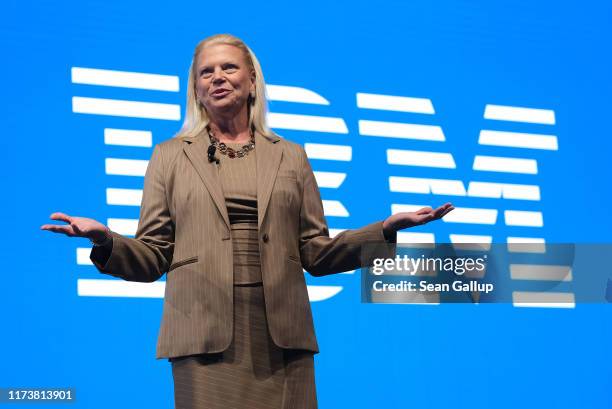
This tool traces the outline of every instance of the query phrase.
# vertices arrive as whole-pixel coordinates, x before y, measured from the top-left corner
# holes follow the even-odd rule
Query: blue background
[[[78,297],[76,278],[100,278],[94,267],[75,264],[75,248],[87,246],[86,240],[61,237],[38,230],[54,210],[93,218],[138,217],[138,208],[105,205],[105,187],[141,188],[143,179],[104,175],[104,157],[150,158],[151,149],[104,146],[103,127],[153,130],[154,144],[173,136],[180,122],[73,114],[70,100],[74,95],[184,104],[186,76],[193,48],[200,39],[218,32],[230,32],[246,40],[261,61],[268,84],[306,87],[325,96],[332,104],[322,107],[273,102],[270,111],[343,117],[350,131],[344,135],[277,130],[292,141],[352,145],[354,157],[349,164],[312,160],[314,170],[341,171],[349,174],[340,189],[321,189],[324,199],[341,200],[351,213],[350,218],[328,217],[330,228],[354,228],[388,216],[391,203],[405,203],[407,194],[389,193],[389,175],[475,179],[470,163],[474,155],[498,152],[477,144],[479,130],[493,126],[482,117],[485,103],[555,109],[557,124],[550,126],[495,123],[495,129],[556,134],[559,139],[559,151],[529,151],[541,170],[533,180],[542,187],[542,201],[535,203],[516,202],[514,209],[544,211],[544,228],[523,233],[504,226],[461,226],[463,234],[491,234],[497,242],[513,234],[537,235],[551,242],[609,242],[610,158],[611,59],[609,51],[612,7],[604,1],[560,2],[546,1],[478,2],[474,1],[400,2],[190,2],[161,4],[139,1],[125,3],[100,1],[20,3],[14,0],[3,3],[0,21],[2,57],[2,170],[4,190],[2,206],[6,263],[2,274],[0,387],[76,387],[79,407],[172,407],[173,389],[169,362],[153,359],[162,303],[160,299]],[[332,299],[312,304],[322,353],[316,357],[318,395],[320,408],[480,408],[499,407],[612,408],[610,306],[578,304],[575,309],[527,309],[504,305],[368,305],[360,303],[358,274],[309,279],[309,284],[343,285],[345,289]],[[435,150],[426,142],[359,136],[357,119],[402,120],[441,125],[447,138],[442,149],[454,155],[458,168],[452,171],[399,169],[386,164],[386,148]],[[180,75],[180,93],[89,86],[70,83],[71,66]],[[433,116],[359,110],[355,103],[355,92],[431,98],[437,113]],[[436,204],[451,199],[457,205],[505,209],[503,201],[437,196],[411,199]],[[439,223],[415,229],[445,237],[458,226]],[[525,175],[498,175],[498,181],[527,182]]]

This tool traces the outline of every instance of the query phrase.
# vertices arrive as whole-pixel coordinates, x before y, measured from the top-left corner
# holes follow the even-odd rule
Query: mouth
[[[222,97],[230,93],[231,91],[227,89],[217,89],[210,94],[210,95],[216,97]]]

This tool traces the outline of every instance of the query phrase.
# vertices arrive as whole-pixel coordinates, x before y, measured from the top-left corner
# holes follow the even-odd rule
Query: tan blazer
[[[146,172],[138,227],[135,238],[126,238],[114,232],[110,257],[95,246],[90,256],[99,271],[130,281],[153,282],[167,272],[162,321],[157,344],[157,359],[204,353],[221,352],[231,344],[233,331],[233,251],[229,220],[217,170],[207,159],[208,138],[202,135],[194,138],[173,138],[156,146]],[[354,269],[370,264],[372,260],[362,260],[361,245],[367,243],[386,243],[382,230],[382,221],[357,229],[344,231],[333,238],[329,237],[318,186],[304,150],[301,146],[276,136],[266,136],[256,133],[256,158],[259,243],[266,312],[271,337],[279,347],[318,351],[303,268],[316,277]],[[377,256],[393,257],[385,251]]]

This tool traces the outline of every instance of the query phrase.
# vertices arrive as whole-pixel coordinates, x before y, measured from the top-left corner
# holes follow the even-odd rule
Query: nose
[[[223,82],[226,80],[224,75],[224,71],[221,69],[215,69],[213,72],[212,78],[211,81],[216,84]]]

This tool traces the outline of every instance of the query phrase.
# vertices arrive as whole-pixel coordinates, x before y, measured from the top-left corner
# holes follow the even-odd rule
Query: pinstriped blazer
[[[207,158],[209,138],[200,135],[192,138],[174,138],[156,145],[146,172],[138,226],[135,238],[128,238],[113,232],[112,248],[104,251],[94,246],[90,257],[100,272],[130,281],[153,282],[167,272],[163,312],[157,347],[157,359],[204,353],[221,352],[230,346],[233,332],[233,251],[229,219],[217,171]],[[315,276],[331,274],[354,269],[369,264],[371,260],[363,260],[360,246],[367,243],[384,244],[376,257],[392,257],[382,230],[382,221],[357,229],[344,231],[333,238],[329,237],[318,186],[304,150],[301,146],[276,136],[265,136],[256,132],[256,169],[260,258],[268,324],[272,339],[280,347],[318,351],[303,268]]]

